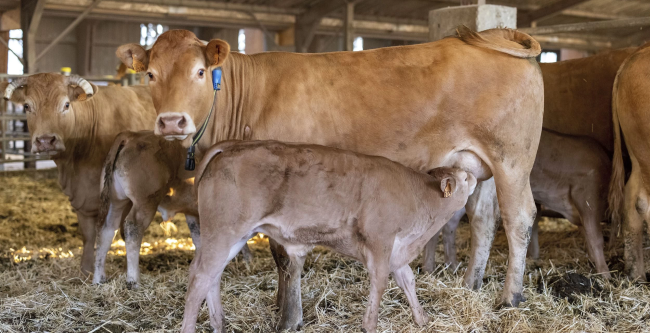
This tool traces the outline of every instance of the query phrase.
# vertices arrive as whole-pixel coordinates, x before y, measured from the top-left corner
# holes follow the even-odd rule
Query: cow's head
[[[45,153],[53,155],[66,150],[64,140],[73,135],[75,121],[74,102],[86,100],[92,97],[98,90],[96,86],[77,76],[66,76],[55,73],[45,73],[19,78],[11,82],[0,82],[0,89],[3,93],[4,98],[18,104],[23,105],[26,116],[32,144],[32,153]]]
[[[127,44],[119,47],[116,54],[127,66],[139,72],[145,72],[148,77],[154,106],[158,114],[154,130],[155,134],[164,136],[168,139],[187,140],[182,142],[187,146],[199,126],[207,117],[212,101],[212,83],[211,70],[224,64],[230,52],[229,44],[223,40],[215,39],[206,44],[198,39],[192,32],[184,30],[171,30],[160,35],[151,49],[147,50],[137,44]]]

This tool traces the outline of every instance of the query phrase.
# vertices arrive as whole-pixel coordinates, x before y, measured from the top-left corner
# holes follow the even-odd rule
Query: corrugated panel
[[[119,65],[120,61],[115,55],[115,51],[120,45],[128,43],[139,43],[140,39],[140,23],[108,21],[101,21],[96,25],[93,41],[93,48],[91,52],[91,64],[90,68],[93,75],[116,75],[116,69]]]
[[[73,72],[76,72],[77,57],[76,46],[77,44],[75,31],[73,31],[66,36],[40,59],[36,66],[38,72],[59,72],[61,67],[71,67]],[[37,55],[73,21],[74,19],[50,17],[43,17],[36,35],[36,45]]]

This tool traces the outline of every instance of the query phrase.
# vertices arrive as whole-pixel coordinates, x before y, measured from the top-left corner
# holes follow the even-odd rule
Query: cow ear
[[[16,88],[11,95],[10,101],[17,104],[23,104],[25,101],[24,86],[23,86]],[[0,82],[0,95],[4,95],[4,93],[9,83],[8,81],[2,81],[4,82]]]
[[[119,47],[116,52],[116,56],[129,68],[133,69],[137,72],[141,72],[146,71],[148,67],[149,57],[150,50],[146,50],[139,44],[132,43],[130,44],[126,44]]]
[[[96,95],[98,91],[98,87],[94,84],[89,82],[89,83],[92,87],[93,91],[93,96],[92,94],[89,98],[88,96],[82,88],[78,86],[69,86],[68,91],[69,89],[69,95],[70,101],[84,101],[89,99]]]
[[[451,197],[454,192],[456,192],[457,187],[456,189],[457,184],[456,183],[456,179],[452,176],[444,176],[441,180],[440,188],[443,193],[444,198]]]
[[[230,45],[226,42],[222,40],[218,39],[214,39],[209,42],[205,48],[205,53],[207,62],[210,67],[216,67],[221,66],[226,60],[229,55],[230,51]]]

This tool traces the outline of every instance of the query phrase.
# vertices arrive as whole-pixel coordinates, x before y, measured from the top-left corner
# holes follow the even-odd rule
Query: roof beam
[[[297,52],[307,52],[307,50],[312,41],[316,31],[320,23],[321,19],[335,11],[346,6],[346,0],[326,0],[318,2],[315,6],[310,8],[306,11],[296,16],[295,23],[295,44]]]
[[[559,0],[551,4],[532,11],[528,13],[518,13],[518,19],[517,26],[520,28],[527,27],[531,26],[532,22],[541,20],[560,13],[564,10],[585,2],[590,0]]]
[[[533,35],[546,35],[571,32],[587,32],[599,30],[603,30],[638,27],[650,26],[650,17],[643,17],[637,18],[615,20],[570,24],[566,24],[518,29],[521,31]]]

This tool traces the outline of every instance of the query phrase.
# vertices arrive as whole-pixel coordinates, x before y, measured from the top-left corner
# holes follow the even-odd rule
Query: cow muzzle
[[[191,117],[185,112],[166,112],[158,115],[154,131],[154,134],[164,136],[168,141],[177,140],[184,140],[189,136],[196,132],[196,127]]]
[[[55,134],[46,134],[44,135],[36,136],[32,142],[32,147],[31,152],[37,154],[46,153],[50,155],[54,155],[60,152],[65,151],[65,146],[63,142],[59,136]]]

